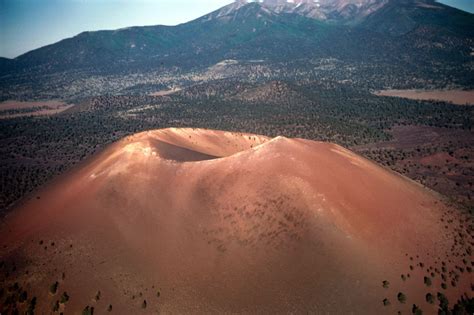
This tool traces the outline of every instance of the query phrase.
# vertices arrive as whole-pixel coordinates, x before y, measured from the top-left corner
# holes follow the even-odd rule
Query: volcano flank
[[[436,297],[455,302],[465,293],[471,294],[472,234],[469,223],[459,212],[450,208],[437,194],[418,184],[338,145],[307,140],[198,129],[179,129],[171,128],[140,133],[116,142],[39,191],[7,216],[0,228],[0,253],[3,287],[19,286],[3,292],[27,291],[27,302],[2,306],[6,310],[26,310],[35,296],[37,313],[51,312],[65,291],[69,300],[59,304],[59,311],[77,313],[88,307],[101,314],[111,309],[114,313],[192,313],[289,312],[378,314],[383,313],[411,312],[414,304],[428,313],[436,313],[438,306]],[[428,293],[435,297],[435,304],[428,302]]]

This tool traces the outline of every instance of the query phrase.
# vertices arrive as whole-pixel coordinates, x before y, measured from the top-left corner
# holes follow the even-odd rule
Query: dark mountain
[[[13,81],[38,80],[38,76],[57,73],[74,72],[74,76],[94,73],[102,75],[157,71],[163,73],[170,71],[180,72],[201,71],[224,60],[233,59],[241,62],[258,60],[274,68],[278,64],[298,61],[303,67],[300,71],[306,71],[308,62],[334,58],[353,67],[368,64],[372,67],[381,67],[380,71],[413,77],[413,72],[428,77],[433,76],[433,65],[437,66],[436,74],[442,73],[445,68],[452,72],[445,75],[451,80],[457,75],[462,78],[463,84],[471,84],[466,73],[460,73],[457,69],[468,69],[464,66],[472,61],[472,48],[474,44],[474,15],[428,0],[344,0],[296,1],[292,2],[267,0],[262,3],[239,1],[188,23],[175,26],[159,26],[133,27],[111,31],[84,32],[76,36],[30,52],[11,60],[0,61],[0,68],[3,75],[0,79],[0,86],[4,86]],[[13,80],[12,75],[21,79]]]
[[[16,58],[18,69],[25,69],[46,72],[64,71],[74,69],[94,69],[106,73],[118,70],[141,69],[168,67],[193,68],[212,65],[224,59],[262,59],[270,61],[279,61],[303,56],[330,56],[336,46],[331,44],[345,39],[350,29],[331,25],[319,20],[299,14],[282,12],[273,7],[256,3],[249,3],[244,5],[233,4],[193,21],[173,27],[164,26],[134,27],[112,31],[85,32],[76,36],[30,52]]]
[[[0,57],[0,69],[8,69],[13,66],[14,62],[14,60],[8,58]]]
[[[433,30],[433,33],[440,32],[451,32],[453,36],[457,36],[461,37],[466,36],[472,38],[474,34],[473,14],[456,9],[434,1],[425,1],[400,0],[396,1],[390,1],[376,12],[370,15],[362,22],[361,26],[386,34],[394,36],[398,36],[406,34],[419,28],[429,28]]]

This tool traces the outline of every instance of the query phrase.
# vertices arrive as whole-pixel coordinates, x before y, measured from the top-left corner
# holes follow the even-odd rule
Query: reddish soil
[[[52,115],[60,113],[73,107],[73,105],[65,103],[61,101],[34,101],[30,102],[16,101],[10,100],[8,101],[0,102],[0,119],[2,119],[26,116],[48,115]],[[21,110],[23,109],[31,109],[32,111],[10,114],[3,114],[2,111],[15,110]]]
[[[459,105],[474,105],[474,91],[472,90],[467,91],[463,90],[386,90],[377,92],[374,94],[381,96],[388,96],[405,98],[419,100],[427,100],[444,101]]]
[[[69,303],[60,307],[67,313],[79,313],[87,304],[102,314],[110,303],[116,313],[127,314],[140,312],[191,313],[287,313],[291,312],[372,314],[410,312],[414,303],[428,313],[435,313],[437,308],[425,301],[425,294],[442,292],[453,302],[464,293],[471,294],[471,277],[467,270],[473,260],[470,245],[473,241],[470,219],[445,206],[438,195],[418,184],[334,144],[279,137],[270,140],[264,136],[197,129],[167,129],[141,133],[119,141],[39,192],[37,199],[30,200],[7,216],[0,229],[0,255],[5,276],[1,279],[6,286],[16,282],[28,292],[28,297],[36,296],[38,313],[48,313],[64,290],[70,297]],[[55,281],[59,282],[58,294],[50,294],[47,288]],[[408,296],[405,304],[397,302],[398,291]],[[423,283],[427,275],[433,281],[430,286]],[[390,281],[388,288],[381,287],[384,280]],[[382,302],[386,297],[391,304],[385,307]],[[449,283],[446,289],[441,288],[442,281]],[[99,290],[101,299],[93,299]],[[146,309],[141,309],[146,299]],[[441,280],[442,273],[448,280]]]
[[[378,162],[385,162],[387,166],[429,187],[470,208],[474,208],[474,132],[465,130],[420,126],[396,126],[391,131],[394,140],[355,147],[355,151],[368,157]]]

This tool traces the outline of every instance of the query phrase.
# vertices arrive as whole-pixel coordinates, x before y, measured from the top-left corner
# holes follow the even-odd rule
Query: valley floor
[[[71,108],[74,105],[59,101],[29,101],[31,102],[21,101],[9,100],[7,101],[0,102],[0,119],[8,119],[21,117],[34,116],[45,116],[54,115],[62,112]]]
[[[429,100],[447,102],[459,105],[474,105],[474,90],[422,90],[410,89],[408,90],[386,90],[378,91],[373,94],[383,96],[399,97],[417,100]]]
[[[459,106],[448,103],[379,96],[343,85],[329,87],[318,82],[299,84],[277,81],[258,83],[235,82],[230,80],[219,80],[203,84],[199,84],[171,94],[156,96],[145,95],[103,96],[79,100],[70,109],[65,103],[19,102],[3,103],[6,111],[29,110],[24,113],[5,113],[5,119],[0,119],[0,209],[3,214],[24,196],[32,193],[40,186],[116,140],[139,131],[175,126],[180,127],[196,127],[254,133],[274,137],[279,135],[338,143],[411,178],[472,209],[474,205],[473,196],[474,169],[472,163],[474,157],[473,106]],[[64,111],[60,114],[46,115],[33,115],[45,111],[41,106],[54,106]]]
[[[472,132],[445,128],[409,125],[407,126],[394,126],[390,132],[393,137],[393,140],[352,147],[355,151],[412,179],[468,207],[472,207],[474,198],[474,189],[473,185],[474,177],[474,137]]]

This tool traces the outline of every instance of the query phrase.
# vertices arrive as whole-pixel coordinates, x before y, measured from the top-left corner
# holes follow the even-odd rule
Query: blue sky
[[[0,0],[0,56],[12,58],[26,52],[58,41],[65,38],[74,36],[83,31],[114,29],[130,26],[165,24],[166,25],[174,25],[185,22],[201,16],[229,3],[233,0]],[[441,0],[446,4],[459,7],[474,13],[474,0]]]

